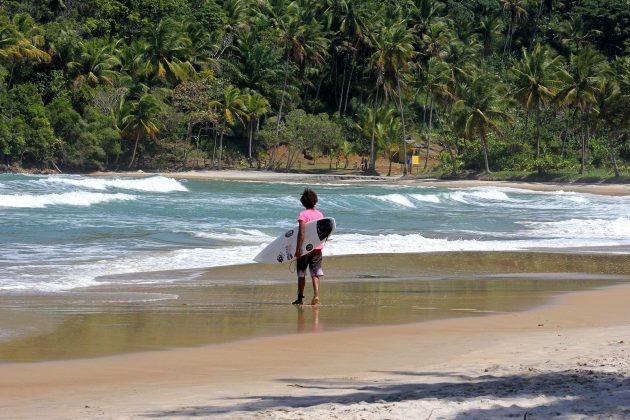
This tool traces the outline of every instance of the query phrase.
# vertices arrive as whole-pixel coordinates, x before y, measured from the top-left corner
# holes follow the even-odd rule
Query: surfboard
[[[296,227],[279,236],[254,257],[254,261],[262,263],[283,263],[294,259],[294,254],[297,244],[298,228]],[[334,218],[324,218],[311,221],[305,224],[304,239],[302,249],[302,256],[307,254],[327,240],[330,235],[334,232],[336,225]]]

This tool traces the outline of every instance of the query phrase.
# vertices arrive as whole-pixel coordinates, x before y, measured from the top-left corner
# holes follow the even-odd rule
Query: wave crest
[[[109,194],[85,192],[67,192],[69,193],[55,194],[34,195],[32,194],[0,195],[0,207],[17,208],[45,208],[49,206],[56,205],[80,206],[87,207],[96,204],[105,203],[113,201],[125,201],[136,200],[135,196],[121,193],[113,194]]]
[[[164,193],[189,191],[181,182],[174,179],[162,176],[155,176],[137,179],[102,178],[68,177],[50,176],[40,182],[51,184],[59,184],[104,191],[108,189],[121,189],[148,192],[155,192]]]

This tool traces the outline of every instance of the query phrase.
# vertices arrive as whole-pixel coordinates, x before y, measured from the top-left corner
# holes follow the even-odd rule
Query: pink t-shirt
[[[313,208],[314,209],[308,209],[304,210],[299,214],[298,218],[298,222],[303,221],[301,222],[307,223],[313,220],[318,220],[324,218],[323,214],[319,211]],[[323,249],[323,244],[322,244],[315,248],[320,250]]]

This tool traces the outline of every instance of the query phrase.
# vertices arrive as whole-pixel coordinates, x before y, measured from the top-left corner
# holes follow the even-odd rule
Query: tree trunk
[[[389,160],[389,164],[387,176],[389,176],[387,177],[391,176],[392,163],[392,157],[390,153]]]
[[[605,130],[608,144],[609,152],[611,158],[611,162],[614,170],[615,176],[615,177],[619,177],[620,175],[619,169],[616,160],[614,152],[614,148],[611,140],[608,134],[608,130]]]
[[[250,164],[251,166],[252,154],[253,132],[253,130],[254,122],[253,120],[250,121],[249,138],[248,156]]]
[[[536,109],[536,144],[537,150],[536,157],[537,163],[536,163],[538,175],[542,173],[542,167],[540,163],[540,110]]]
[[[457,166],[456,159],[456,149],[454,154],[451,146],[450,145],[446,148],[448,148],[449,154],[451,158],[452,167],[451,176],[456,177],[457,173],[456,170]]]
[[[423,171],[427,171],[428,165],[430,154],[431,135],[432,127],[433,102],[432,96],[429,100],[429,130],[427,134],[427,148],[425,160],[425,163]]]
[[[343,111],[344,115],[347,111],[348,101],[350,87],[351,87],[352,78],[354,71],[356,67],[356,64],[353,59],[353,66],[352,66],[347,86],[346,91],[345,99],[345,103]]]
[[[281,101],[279,109],[277,122],[276,129],[276,136],[278,133],[281,119],[285,93],[288,76],[289,59],[289,55],[287,53],[287,58],[285,64],[285,73],[284,77],[282,93],[281,97]]]
[[[534,28],[531,40],[530,41],[529,51],[531,52],[532,51],[535,40],[538,30],[538,26],[542,11],[544,0],[540,0],[540,2],[537,13],[534,23]]]
[[[375,172],[375,149],[374,145],[375,135],[376,119],[378,100],[379,88],[379,84],[376,87],[376,93],[374,101],[373,112],[372,118],[373,118],[372,134],[371,138],[370,153],[371,159],[369,168],[370,172]]]
[[[137,148],[139,141],[140,134],[138,133],[137,133],[133,151],[131,159],[129,164],[128,169],[131,169],[135,159]]]
[[[580,174],[584,173],[585,166],[586,150],[586,129],[582,129],[581,142],[581,161]],[[582,120],[584,123],[585,119],[584,116],[584,111],[581,111]]]
[[[404,113],[401,95],[400,89],[399,76],[396,77],[397,83],[397,90],[399,102],[401,117],[403,139],[403,150],[404,154],[403,163],[403,176],[407,176],[408,172],[407,161],[406,132],[405,127]],[[390,170],[391,172],[391,167]]]
[[[224,131],[222,128],[219,142],[218,159],[218,170],[221,170],[222,168],[222,144],[224,132]]]
[[[491,173],[490,168],[489,170],[488,155],[488,150],[486,138],[485,131],[482,130],[480,134],[483,148],[484,159],[485,169],[486,173]]]
[[[347,68],[347,64],[344,60],[344,66],[342,82],[340,91],[339,96],[338,112],[341,116],[341,112],[343,101],[345,83]]]
[[[215,165],[216,153],[216,145],[218,133],[218,132],[215,128],[214,133],[213,151],[212,156],[212,163],[213,169]]]

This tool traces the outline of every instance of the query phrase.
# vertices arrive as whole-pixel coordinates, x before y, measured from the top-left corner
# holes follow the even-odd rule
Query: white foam
[[[121,193],[113,194],[109,194],[86,192],[67,192],[69,193],[36,195],[30,194],[0,195],[0,207],[21,208],[43,208],[55,205],[81,206],[86,207],[96,204],[105,203],[113,201],[126,201],[135,200],[135,196]]]
[[[538,222],[530,221],[521,223],[531,228],[526,233],[531,236],[562,238],[612,238],[627,239],[630,243],[630,219],[626,218],[618,218],[613,220],[595,219],[575,219],[553,222]]]
[[[504,192],[496,188],[488,188],[480,187],[482,188],[477,188],[462,190],[458,190],[447,194],[447,197],[455,201],[465,204],[482,204],[486,201],[511,201],[510,197]]]
[[[45,183],[61,184],[84,188],[99,190],[103,191],[111,188],[149,192],[155,192],[164,193],[180,191],[180,192],[189,190],[180,182],[174,179],[162,176],[158,176],[136,179],[102,178],[70,177],[62,176],[51,176],[45,179],[39,181]]]
[[[428,195],[422,194],[411,194],[410,196],[415,200],[422,202],[436,203],[440,203],[441,202],[439,197],[437,196],[439,195],[431,194],[426,194]]]
[[[389,194],[387,195],[370,195],[369,197],[388,203],[392,203],[401,206],[409,208],[415,208],[416,206],[405,196],[401,194]]]
[[[275,238],[255,229],[248,230],[242,229],[232,229],[231,232],[198,232],[192,233],[196,236],[202,238],[223,241],[240,243],[261,244],[270,242]]]

